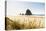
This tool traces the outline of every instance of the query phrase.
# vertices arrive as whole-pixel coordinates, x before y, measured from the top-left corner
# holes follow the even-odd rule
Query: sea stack
[[[27,8],[25,15],[32,15],[31,11],[28,9]]]

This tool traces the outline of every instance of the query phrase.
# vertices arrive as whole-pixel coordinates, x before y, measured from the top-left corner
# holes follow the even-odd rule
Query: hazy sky
[[[16,16],[14,15],[19,15],[20,13],[24,13],[25,15],[26,10],[29,9],[31,9],[29,10],[33,13],[31,14],[44,14],[45,12],[45,4],[43,3],[38,2],[34,2],[22,1],[7,1],[7,15]]]

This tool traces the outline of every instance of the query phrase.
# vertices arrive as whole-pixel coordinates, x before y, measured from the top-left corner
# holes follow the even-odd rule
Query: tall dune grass
[[[45,27],[44,24],[44,20],[45,22],[44,16],[15,16],[14,18],[10,17],[6,17],[7,24],[6,29],[6,30],[10,30],[15,29],[15,30],[18,29],[16,30],[20,29],[18,30],[23,29],[33,29],[40,28],[44,28]],[[12,20],[13,18],[14,20],[15,21]],[[5,25],[6,25],[6,24],[5,23]]]

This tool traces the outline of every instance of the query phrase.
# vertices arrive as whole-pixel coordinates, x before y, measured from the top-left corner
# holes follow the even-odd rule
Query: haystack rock
[[[28,9],[27,8],[25,15],[32,15],[31,11]]]

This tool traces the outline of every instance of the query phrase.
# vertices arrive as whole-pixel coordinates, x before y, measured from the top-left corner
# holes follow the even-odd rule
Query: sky
[[[8,15],[12,16],[19,15],[21,12],[21,14],[24,13],[25,14],[27,9],[31,9],[29,10],[33,13],[31,14],[44,14],[45,12],[45,4],[40,2],[35,2],[23,1],[12,1],[14,0],[10,1],[8,0],[7,3],[7,15],[10,16]]]

